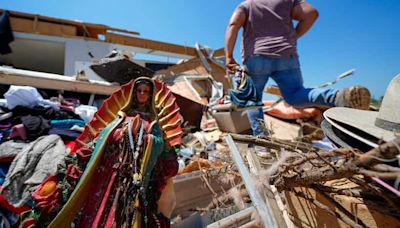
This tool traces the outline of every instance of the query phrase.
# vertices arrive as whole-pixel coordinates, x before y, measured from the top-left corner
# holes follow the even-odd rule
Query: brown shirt
[[[289,58],[297,56],[297,52],[295,35],[296,35],[291,16],[292,7],[305,1],[303,0],[246,0],[239,5],[236,10],[246,14],[246,21],[244,27],[242,43],[242,53],[243,63],[250,55],[257,54],[278,58]]]

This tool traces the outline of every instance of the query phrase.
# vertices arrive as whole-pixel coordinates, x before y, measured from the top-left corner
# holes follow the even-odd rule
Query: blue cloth
[[[0,143],[1,143],[8,140],[7,138],[11,133],[12,129],[11,128],[4,130],[0,129]]]
[[[1,208],[0,209],[0,226],[1,228],[6,227],[15,227],[12,225],[14,225],[18,222],[19,218],[19,215],[6,210],[7,209]]]
[[[11,162],[9,163],[0,163],[0,185],[3,185],[6,175],[7,174],[11,164]]]
[[[229,90],[228,92],[231,98],[231,102],[239,107],[260,106],[262,106],[262,100],[258,98],[258,93],[253,81],[250,77],[244,76],[243,81],[243,83],[238,90]],[[262,95],[262,90],[261,93]]]
[[[247,69],[249,77],[253,80],[255,87],[257,96],[257,100],[261,101],[264,88],[269,78],[272,78],[277,84],[285,101],[289,104],[296,107],[334,106],[335,97],[338,90],[329,88],[305,88],[303,84],[303,80],[300,68],[300,64],[297,57],[291,58],[272,58],[261,55],[252,55],[246,60],[245,65]],[[266,134],[263,130],[260,120],[263,120],[263,114],[262,109],[254,109],[247,112],[250,124],[253,131],[253,135],[261,135]]]
[[[81,134],[81,132],[73,130],[72,130],[65,128],[53,128],[49,130],[48,134],[54,134],[58,135],[64,140],[74,140],[80,136]]]
[[[68,129],[75,125],[82,127],[86,126],[85,125],[85,122],[83,120],[73,119],[65,119],[63,120],[51,120],[50,122],[51,128],[68,128]]]

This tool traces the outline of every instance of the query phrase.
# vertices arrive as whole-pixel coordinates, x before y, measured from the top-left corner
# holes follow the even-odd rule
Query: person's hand
[[[234,58],[228,58],[230,57],[226,58],[226,62],[227,72],[229,74],[233,74],[239,65],[237,63]]]

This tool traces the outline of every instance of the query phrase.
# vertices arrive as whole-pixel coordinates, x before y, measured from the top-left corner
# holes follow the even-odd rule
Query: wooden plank
[[[279,139],[290,140],[294,140],[297,136],[298,138],[298,133],[300,129],[300,126],[295,124],[290,123],[279,119],[266,114],[264,115],[265,125],[266,125],[268,129],[272,130],[272,136]]]
[[[240,173],[243,181],[245,185],[253,204],[257,211],[260,216],[261,223],[266,227],[271,228],[278,227],[274,217],[273,216],[271,209],[266,206],[265,200],[258,190],[242,158],[240,153],[237,148],[231,136],[229,134],[225,139],[229,147],[231,154],[236,166]]]
[[[171,66],[166,69],[161,70],[154,72],[157,74],[161,74],[169,76],[169,75],[188,74],[202,74],[204,75],[209,73],[207,71],[202,64],[200,59],[198,58],[194,58],[187,61]]]
[[[221,48],[214,51],[214,56],[216,57],[225,56],[225,49],[223,48]]]
[[[246,158],[249,164],[250,172],[257,176],[259,175],[259,171],[261,170],[261,166],[259,162],[259,161],[254,153],[254,151],[250,150],[248,150],[246,154]]]
[[[77,92],[96,94],[109,95],[113,92],[120,88],[120,87],[107,82],[93,81],[76,81],[74,77],[65,76],[54,74],[22,70],[14,69],[9,69],[4,67],[0,67],[0,84],[15,85],[21,85],[32,86],[38,88],[46,89],[63,90]]]
[[[326,211],[319,208],[305,199],[294,194],[293,191],[284,191],[286,202],[286,206],[288,207],[289,213],[296,227],[322,227],[333,228],[342,227],[340,228],[350,227],[341,220]],[[366,225],[365,227],[377,228],[384,227],[400,227],[400,219],[391,216],[384,211],[380,210],[370,202],[361,198],[347,196],[345,195],[334,194],[332,196],[336,201],[338,203],[354,215],[351,219],[361,221]],[[303,192],[322,203],[333,211],[340,213],[336,206],[329,201],[322,195],[313,189],[303,187],[299,187],[295,189],[299,192]],[[344,189],[353,187],[352,183],[343,179],[338,179],[328,182],[327,185],[339,189]]]
[[[37,14],[33,14],[14,11],[9,11],[11,16],[16,17],[23,19],[34,20],[34,18],[38,18],[39,21],[51,23],[55,23],[63,25],[67,25],[78,27],[85,27],[89,29],[97,30],[101,31],[101,34],[105,34],[106,30],[121,32],[134,35],[140,35],[140,33],[139,32],[131,31],[123,29],[116,28],[100,24],[88,23],[71,20],[57,18],[39,15]],[[0,9],[0,13],[4,13],[4,10]]]
[[[63,36],[76,36],[77,30],[75,26],[52,23],[35,20],[14,17],[10,17],[10,23],[13,31],[31,33],[35,33],[44,35]]]
[[[183,74],[202,75],[208,74],[207,70],[206,70],[201,61],[200,58],[193,58],[189,60],[179,64],[174,65],[166,69],[160,70],[155,72],[155,74],[167,75],[167,76]],[[209,63],[212,69],[212,73],[211,74],[214,79],[219,82],[223,82],[224,91],[226,91],[231,88],[231,86],[229,82],[225,76],[226,74],[225,69],[224,69],[218,65],[210,61]]]
[[[259,227],[257,221],[254,220],[250,222],[239,227],[240,228],[252,228]]]
[[[158,51],[183,55],[192,56],[197,56],[196,50],[195,48],[186,46],[157,41],[119,34],[111,33],[108,31],[112,31],[134,35],[139,35],[139,33],[123,29],[116,28],[100,24],[87,23],[50,17],[35,14],[23,13],[14,11],[10,11],[10,15],[12,26],[14,31],[30,33],[36,33],[45,35],[68,36],[90,38],[99,41],[105,41],[99,39],[98,35],[105,35],[106,39],[105,42],[106,42],[148,49],[151,51]],[[219,49],[216,53],[220,55],[223,49]],[[35,19],[38,25],[34,26]],[[0,14],[5,11],[0,9]]]
[[[33,33],[34,31],[34,21],[32,20],[19,18],[13,17],[9,17],[12,30],[18,32],[22,32]]]
[[[264,91],[266,93],[267,93],[278,96],[282,96],[279,87],[275,86],[267,86]]]
[[[46,22],[40,21],[40,19],[37,23],[37,27],[35,32],[45,35],[64,36],[76,36],[77,32],[77,28],[74,26],[68,25],[64,25]]]
[[[193,209],[197,207],[203,208],[208,206],[212,200],[212,196],[205,186],[201,179],[201,175],[200,171],[192,171],[194,172],[178,175],[173,178],[174,187],[176,198],[176,206],[173,213],[173,217],[179,215],[184,218],[189,216],[193,213]],[[222,194],[221,183],[214,179],[210,179],[209,182],[211,186],[218,194]],[[229,189],[231,186],[227,184],[222,184],[222,188]],[[193,188],[187,186],[197,186]]]
[[[188,82],[182,81],[180,82],[176,82],[173,84],[168,86],[168,87],[172,92],[180,95],[190,100],[203,105],[207,105],[207,103],[204,103],[202,99],[199,96],[196,91],[193,91],[187,83]]]
[[[195,48],[163,42],[146,39],[136,37],[128,36],[112,33],[106,32],[106,42],[107,42],[124,45],[148,49],[153,50],[173,53],[187,55],[192,56],[196,56],[197,54]]]

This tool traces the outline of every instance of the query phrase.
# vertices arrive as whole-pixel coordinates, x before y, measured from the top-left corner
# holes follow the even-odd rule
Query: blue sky
[[[355,75],[342,80],[333,87],[340,88],[356,84],[367,86],[371,90],[374,97],[382,96],[389,82],[396,74],[400,73],[400,20],[397,15],[400,10],[400,0],[336,0],[332,1],[320,0],[307,0],[320,12],[320,17],[310,32],[300,39],[298,45],[304,80],[306,86],[315,86],[334,79],[341,73],[350,69],[356,69]],[[223,47],[225,30],[232,12],[241,0],[160,0],[156,1],[148,0],[117,0],[111,1],[95,0],[57,0],[1,0],[0,8],[68,19],[75,19],[88,22],[105,24],[111,26],[141,32],[141,37],[180,44],[193,46],[197,42],[207,45],[215,49]],[[238,42],[235,53],[236,59],[240,62],[239,46]]]

